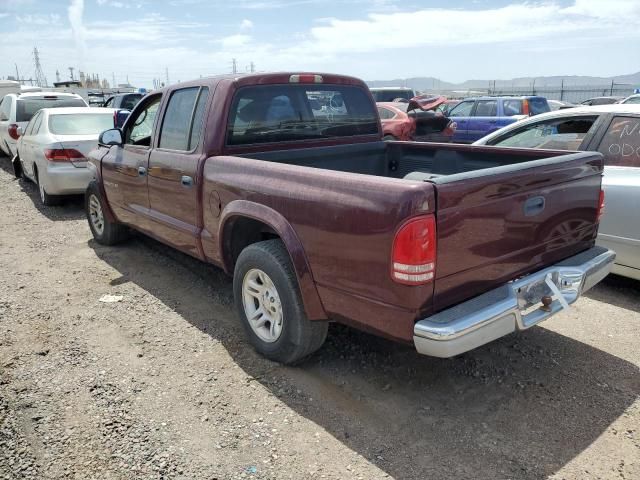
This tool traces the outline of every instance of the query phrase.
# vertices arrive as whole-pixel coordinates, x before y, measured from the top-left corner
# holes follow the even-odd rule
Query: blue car
[[[551,111],[546,98],[537,96],[498,97],[487,96],[464,99],[449,111],[448,117],[458,125],[452,141],[458,143],[471,143],[505,126],[527,117]]]

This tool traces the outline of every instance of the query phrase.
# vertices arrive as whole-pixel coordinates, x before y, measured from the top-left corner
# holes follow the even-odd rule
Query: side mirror
[[[114,113],[114,127],[117,128],[121,128],[124,124],[129,115],[130,115],[131,111],[127,109],[120,109],[115,112]]]
[[[98,144],[101,146],[106,146],[108,147],[114,145],[123,146],[123,138],[122,131],[118,128],[108,130],[104,131],[99,135]]]

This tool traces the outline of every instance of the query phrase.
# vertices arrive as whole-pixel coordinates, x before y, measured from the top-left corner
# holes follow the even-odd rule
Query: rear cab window
[[[640,167],[640,117],[615,116],[611,122],[607,130],[598,147],[598,151],[604,155],[606,167],[607,166]]]
[[[54,97],[50,98],[42,97],[28,97],[24,98],[18,98],[16,104],[16,122],[28,122],[39,109],[47,108],[76,107],[86,107],[87,105],[81,98],[67,97]]]
[[[227,128],[227,144],[231,146],[309,140],[379,134],[378,123],[378,114],[366,91],[360,87],[340,85],[266,85],[242,87],[236,92],[231,105]]]

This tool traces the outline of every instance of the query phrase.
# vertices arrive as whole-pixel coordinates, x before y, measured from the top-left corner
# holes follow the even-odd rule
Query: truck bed
[[[505,282],[538,270],[592,246],[597,232],[595,221],[603,160],[598,154],[440,144],[405,142],[375,142],[331,147],[250,153],[242,156],[278,163],[404,180],[408,182],[428,182],[435,190],[438,245],[436,276],[432,300],[422,313],[433,313],[487,291]]]

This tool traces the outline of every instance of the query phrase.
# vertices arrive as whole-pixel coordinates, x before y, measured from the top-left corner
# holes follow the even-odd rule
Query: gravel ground
[[[62,207],[41,207],[33,184],[12,179],[8,158],[0,160],[0,479],[373,479],[590,479],[603,478],[640,479],[640,283],[611,276],[569,311],[523,334],[510,336],[455,359],[422,358],[409,348],[332,324],[324,349],[294,369],[261,359],[248,347],[232,309],[231,282],[223,273],[139,235],[119,247],[103,247],[92,241],[79,199],[69,199]],[[121,301],[105,303],[98,300],[105,295],[122,296]]]

